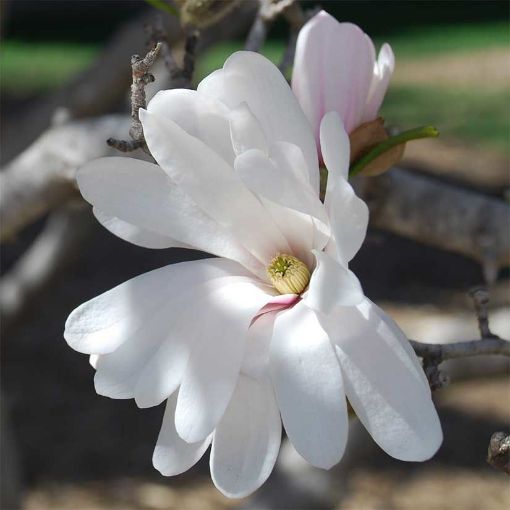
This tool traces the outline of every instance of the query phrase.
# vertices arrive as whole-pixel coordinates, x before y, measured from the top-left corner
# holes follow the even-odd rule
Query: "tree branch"
[[[245,50],[257,52],[260,51],[265,42],[270,27],[274,21],[295,3],[295,0],[259,0],[259,10],[246,40],[245,46]]]
[[[129,128],[129,118],[121,115],[111,115],[88,120],[80,120],[52,128],[44,134],[0,172],[0,216],[1,232],[0,239],[5,240],[49,211],[77,194],[75,183],[75,174],[78,167],[95,158],[112,154],[114,151],[105,144],[105,139],[112,134],[120,134]]]
[[[2,326],[4,331],[20,318],[28,302],[33,302],[35,297],[53,281],[78,254],[88,237],[94,222],[89,208],[80,200],[68,205],[53,213],[48,219],[43,229],[36,239],[1,280],[0,293],[0,315]]]
[[[510,217],[510,205],[499,199],[469,190],[426,176],[401,169],[395,168],[381,176],[363,179],[359,186],[360,196],[369,204],[371,225],[410,239],[469,257],[482,264],[486,279],[490,284],[495,281],[499,269],[510,263],[510,232],[508,228]]]
[[[490,331],[488,319],[488,310],[489,296],[485,288],[477,287],[470,292],[473,301],[481,335],[481,339],[444,344],[429,344],[411,340],[410,342],[417,355],[422,358],[424,370],[432,390],[444,387],[448,382],[448,378],[439,370],[439,366],[443,361],[483,355],[497,355],[510,356],[510,341],[498,337]]]
[[[410,342],[417,355],[423,358],[434,358],[440,363],[447,360],[471,357],[485,355],[497,355],[510,356],[510,341],[498,338],[484,338],[475,340],[464,341],[447,344],[432,344],[424,343],[412,340]]]

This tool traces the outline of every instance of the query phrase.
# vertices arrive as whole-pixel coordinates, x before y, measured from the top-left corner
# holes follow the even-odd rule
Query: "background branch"
[[[490,284],[495,281],[499,269],[510,263],[510,231],[508,227],[510,216],[510,205],[499,199],[441,181],[438,179],[402,169],[396,168],[378,177],[364,178],[358,186],[359,193],[369,206],[371,225],[418,242],[463,255],[475,260],[482,265],[486,279]]]
[[[92,119],[78,120],[52,128],[44,134],[0,172],[0,219],[2,240],[13,236],[20,230],[38,219],[52,209],[64,203],[70,198],[78,195],[75,185],[75,175],[77,168],[92,159],[116,152],[107,146],[105,140],[110,136],[123,134],[129,127],[129,118],[124,115],[111,115]]]

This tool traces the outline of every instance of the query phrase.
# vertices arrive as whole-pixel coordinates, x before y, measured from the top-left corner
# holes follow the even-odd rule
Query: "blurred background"
[[[510,507],[509,478],[485,464],[487,445],[492,432],[510,429],[509,363],[504,359],[477,358],[447,366],[453,384],[435,395],[446,438],[437,456],[425,464],[405,464],[386,457],[354,421],[349,453],[341,464],[328,473],[306,467],[286,445],[276,470],[264,488],[246,501],[228,501],[215,490],[208,476],[208,453],[191,472],[166,480],[152,468],[151,458],[164,407],[139,410],[132,401],[111,400],[95,395],[88,358],[69,349],[61,336],[66,318],[77,305],[138,274],[174,262],[200,257],[199,253],[179,249],[148,250],[124,243],[94,223],[88,211],[81,211],[80,242],[61,263],[57,274],[46,284],[29,293],[17,313],[3,317],[1,345],[2,463],[2,509],[21,508],[28,510],[288,508],[354,510],[506,509]],[[440,129],[441,138],[408,144],[403,166],[508,201],[510,180],[510,61],[509,4],[505,1],[322,1],[322,6],[340,20],[356,22],[375,40],[377,48],[387,40],[395,50],[397,67],[381,113],[388,123],[404,129],[431,123]],[[56,1],[0,0],[2,37],[0,58],[1,116],[1,165],[5,165],[50,126],[70,116],[80,118],[129,111],[130,54],[144,52],[144,24],[152,8],[144,1]],[[373,229],[352,265],[369,297],[387,309],[410,337],[431,343],[474,339],[479,335],[467,289],[484,282],[483,272],[476,262]],[[233,12],[228,21],[206,33],[197,64],[195,81],[221,66],[228,55],[243,46],[250,18]],[[510,338],[508,269],[501,271],[491,289],[491,325],[494,333]],[[2,244],[2,274],[12,274],[26,249],[47,224],[43,217]],[[286,46],[287,28],[283,20],[276,23],[262,52],[277,63]],[[184,41],[174,22],[170,38],[178,53]],[[239,8],[253,11],[253,2],[246,0]],[[303,2],[307,8],[319,2]]]

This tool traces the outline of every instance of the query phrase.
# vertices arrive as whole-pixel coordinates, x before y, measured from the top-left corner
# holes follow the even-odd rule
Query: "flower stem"
[[[351,165],[349,172],[349,176],[353,176],[357,174],[370,163],[385,152],[396,146],[413,140],[425,138],[436,137],[439,135],[439,131],[434,126],[424,126],[402,132],[397,135],[388,138],[374,147],[359,159]]]

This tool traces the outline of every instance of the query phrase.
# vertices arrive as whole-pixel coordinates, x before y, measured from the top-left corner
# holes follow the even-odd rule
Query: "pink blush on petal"
[[[273,296],[255,315],[251,321],[250,326],[261,316],[267,313],[284,310],[285,309],[290,308],[295,304],[301,299],[299,295],[295,294],[285,294],[283,295]]]

